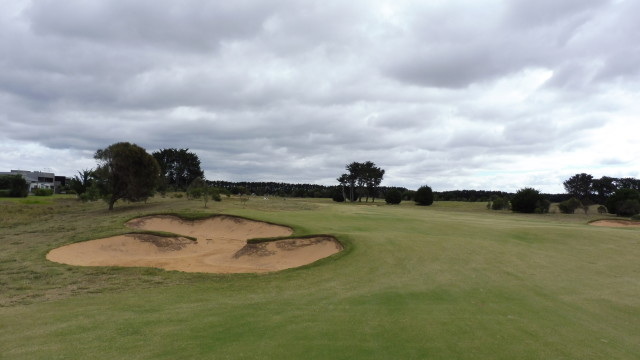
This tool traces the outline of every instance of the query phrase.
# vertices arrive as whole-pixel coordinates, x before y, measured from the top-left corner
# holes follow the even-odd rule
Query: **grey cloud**
[[[587,13],[597,12],[600,7],[611,3],[611,0],[565,0],[561,1],[551,0],[540,0],[536,1],[518,0],[506,1],[506,18],[511,25],[518,27],[524,26],[525,27],[550,26],[558,22],[565,22],[574,18],[582,17]]]
[[[52,36],[133,47],[167,47],[183,50],[202,51],[215,50],[223,40],[252,37],[261,30],[264,22],[269,18],[272,7],[277,6],[277,2],[266,3],[249,1],[218,2],[198,1],[183,2],[177,1],[166,1],[161,4],[154,1],[117,1],[63,2],[46,0],[32,3],[31,7],[25,13],[34,31],[41,36]]]
[[[534,178],[503,173],[505,168],[524,172],[532,159],[551,164],[558,156],[589,148],[595,133],[611,119],[635,114],[631,99],[639,91],[636,42],[638,1],[505,2],[501,1],[390,2],[292,1],[215,3],[197,0],[192,3],[103,1],[61,3],[47,0],[21,3],[0,14],[0,122],[2,143],[38,144],[56,154],[90,154],[117,141],[132,141],[151,151],[168,147],[190,148],[200,155],[208,177],[236,180],[325,181],[333,183],[348,162],[372,160],[387,170],[386,183],[414,188],[428,182],[440,190],[486,184],[509,187]],[[535,180],[537,185],[558,181],[550,172]],[[626,94],[622,101],[611,94]],[[598,159],[613,158],[607,152]]]

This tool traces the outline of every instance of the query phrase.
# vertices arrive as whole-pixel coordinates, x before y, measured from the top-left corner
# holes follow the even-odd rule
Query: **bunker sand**
[[[625,227],[640,228],[640,222],[636,221],[622,220],[600,220],[592,222],[589,224],[595,226],[614,227]]]
[[[94,240],[64,246],[50,251],[47,255],[47,259],[60,263],[83,266],[117,266],[150,267],[189,272],[222,273],[264,273],[302,266],[334,254],[342,250],[342,245],[332,236],[322,236],[285,239],[247,245],[247,239],[291,236],[293,232],[289,227],[225,215],[199,220],[185,220],[175,216],[161,216],[143,217],[129,221],[126,226],[140,230],[168,232],[182,236],[167,237],[149,234],[129,234]],[[188,237],[197,238],[196,242]]]

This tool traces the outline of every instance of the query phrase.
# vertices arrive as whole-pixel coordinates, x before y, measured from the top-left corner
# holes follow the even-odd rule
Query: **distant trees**
[[[640,191],[633,189],[624,188],[616,191],[608,200],[606,204],[609,213],[615,214],[619,216],[631,216],[640,213]]]
[[[0,197],[27,197],[29,192],[29,185],[25,178],[21,175],[2,175],[0,178]]]
[[[345,167],[348,172],[341,175],[337,180],[341,187],[343,198],[352,202],[357,200],[361,201],[364,196],[367,203],[371,196],[373,203],[384,175],[385,170],[375,166],[374,162],[368,161],[363,163],[355,162],[346,165]]]
[[[160,168],[160,179],[159,190],[162,192],[167,188],[184,191],[196,178],[204,178],[204,173],[200,166],[200,160],[196,154],[188,151],[190,149],[180,149],[170,148],[160,150],[152,153]]]
[[[126,142],[120,142],[95,152],[94,158],[98,161],[98,166],[94,172],[96,185],[101,195],[109,205],[109,210],[113,210],[115,202],[121,199],[132,201],[144,201],[154,194],[160,172],[159,165],[153,156],[147,153],[145,149],[137,145]]]
[[[452,190],[446,191],[434,192],[434,201],[451,201],[480,202],[490,202],[499,197],[506,199],[513,195],[509,193],[500,191],[476,190]]]
[[[596,179],[591,175],[585,173],[581,173],[573,176],[563,182],[566,192],[579,200],[585,205],[594,204],[592,203],[602,204],[606,203],[608,198],[612,196],[618,189],[629,189],[640,190],[640,180],[633,178],[615,178],[606,176]]]
[[[549,211],[550,203],[539,191],[532,188],[523,188],[516,192],[516,193],[511,199],[511,207],[514,212],[529,213],[546,213]]]
[[[421,187],[415,192],[414,199],[417,205],[426,206],[432,205],[434,200],[434,196],[431,187],[425,185]]]

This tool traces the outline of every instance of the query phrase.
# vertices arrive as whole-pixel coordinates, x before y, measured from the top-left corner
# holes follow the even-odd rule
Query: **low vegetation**
[[[384,359],[392,358],[473,359],[539,359],[543,358],[590,359],[632,359],[640,352],[637,336],[640,331],[640,288],[634,285],[640,248],[637,229],[590,227],[586,222],[604,217],[598,214],[521,214],[486,210],[485,203],[437,202],[426,208],[406,201],[397,206],[349,206],[322,199],[294,199],[251,197],[232,197],[203,208],[201,201],[169,196],[150,198],[147,204],[121,202],[110,212],[99,202],[80,202],[69,197],[29,198],[0,202],[0,354],[9,359],[89,358],[112,359],[132,354],[139,359],[177,358]],[[179,213],[191,219],[223,213],[291,226],[298,237],[318,233],[334,235],[349,248],[339,255],[305,267],[264,275],[236,275],[192,274],[146,268],[90,267],[65,266],[45,260],[46,252],[61,245],[124,233],[124,223],[131,218],[158,213]]]

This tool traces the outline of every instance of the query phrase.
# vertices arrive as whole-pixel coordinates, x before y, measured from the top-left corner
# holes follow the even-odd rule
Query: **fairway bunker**
[[[640,221],[636,221],[617,219],[615,220],[599,220],[591,222],[590,225],[596,226],[611,227],[623,227],[640,228]]]
[[[83,266],[113,266],[150,267],[187,272],[222,273],[264,273],[302,266],[340,252],[343,248],[338,240],[328,235],[294,238],[288,238],[294,231],[289,227],[232,216],[221,215],[199,220],[186,220],[176,216],[163,215],[137,218],[128,222],[126,226],[142,231],[151,231],[175,234],[175,236],[146,233],[133,233],[67,245],[50,251],[47,255],[47,259],[60,263]],[[258,242],[247,242],[248,239],[276,238],[272,240]]]

